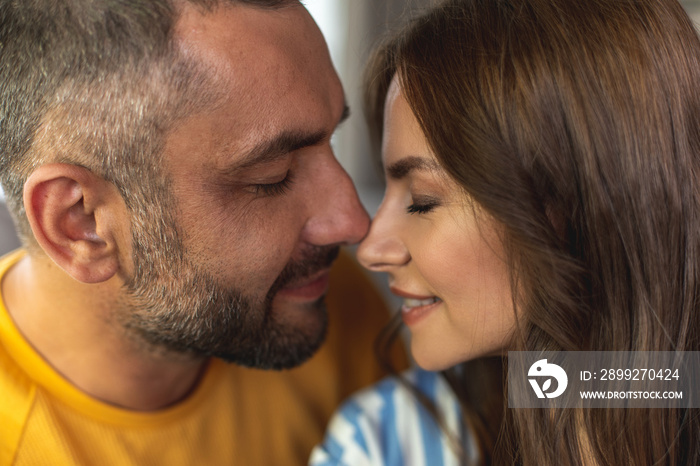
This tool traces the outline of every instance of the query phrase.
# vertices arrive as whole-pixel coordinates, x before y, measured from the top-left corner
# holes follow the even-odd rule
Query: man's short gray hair
[[[210,11],[223,4],[245,4],[252,7],[276,9],[299,4],[298,0],[61,0],[23,0],[3,2],[0,6],[0,150],[0,179],[11,211],[25,245],[32,245],[32,235],[23,209],[22,192],[28,175],[51,154],[51,161],[73,163],[87,167],[117,185],[129,208],[134,196],[147,196],[152,199],[165,196],[168,190],[166,177],[159,168],[164,135],[174,122],[184,117],[197,106],[209,101],[206,70],[181,55],[173,39],[173,30],[183,4],[189,3]]]

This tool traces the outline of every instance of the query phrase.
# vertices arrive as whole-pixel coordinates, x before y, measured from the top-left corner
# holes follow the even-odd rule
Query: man
[[[2,111],[0,170],[3,188],[27,250],[7,256],[0,265],[3,306],[0,313],[0,464],[301,464],[320,437],[330,411],[345,395],[381,375],[368,348],[383,319],[376,296],[365,288],[363,278],[345,264],[340,278],[329,272],[340,246],[360,241],[369,224],[350,180],[333,156],[329,139],[348,113],[342,90],[320,32],[304,8],[294,0],[122,0],[1,2],[0,51]],[[327,301],[332,319],[328,344],[302,368],[281,373],[255,369],[290,369],[307,361],[320,347],[326,332],[325,293],[333,281]]]

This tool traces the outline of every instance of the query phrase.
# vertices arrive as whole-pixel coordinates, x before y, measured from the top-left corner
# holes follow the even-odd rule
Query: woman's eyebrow
[[[441,171],[441,167],[434,159],[416,156],[407,156],[393,163],[386,168],[386,172],[389,177],[395,180],[399,180],[404,178],[410,174],[413,170],[428,170],[437,172]]]

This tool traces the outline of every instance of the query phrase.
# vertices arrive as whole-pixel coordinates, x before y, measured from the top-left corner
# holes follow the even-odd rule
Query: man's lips
[[[322,297],[327,291],[329,283],[330,271],[327,269],[308,278],[289,284],[278,291],[277,295],[284,298],[299,300],[316,300]]]

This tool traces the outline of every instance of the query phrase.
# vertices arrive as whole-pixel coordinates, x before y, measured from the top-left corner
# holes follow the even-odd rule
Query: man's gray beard
[[[167,224],[166,216],[156,217],[150,216],[154,223],[140,222],[140,228],[134,227],[133,244],[134,275],[125,284],[125,300],[120,319],[127,330],[157,350],[168,350],[195,357],[217,357],[240,365],[264,369],[283,369],[295,367],[310,358],[324,342],[327,328],[327,314],[323,298],[308,304],[308,318],[305,328],[299,328],[278,318],[285,310],[272,311],[272,301],[277,292],[287,284],[329,267],[338,254],[338,247],[318,247],[308,250],[304,259],[288,263],[264,298],[248,296],[240,290],[224,287],[209,274],[190,261],[176,231]]]

